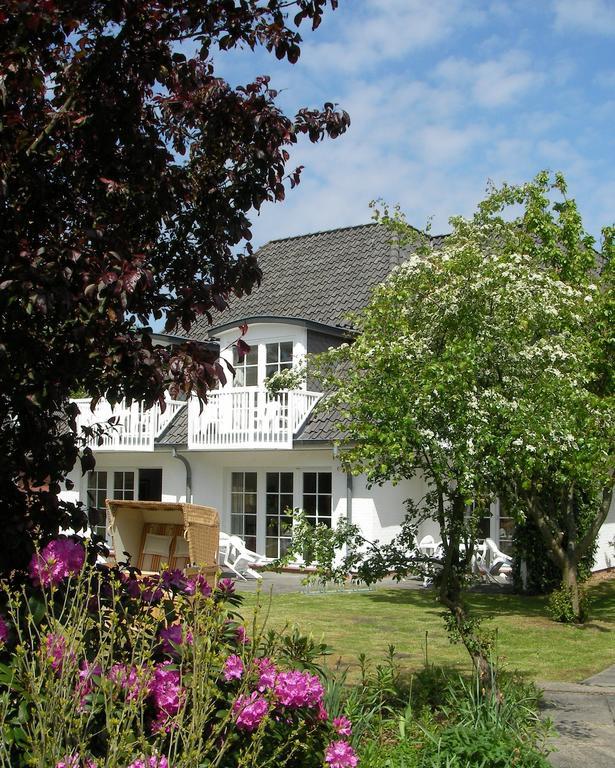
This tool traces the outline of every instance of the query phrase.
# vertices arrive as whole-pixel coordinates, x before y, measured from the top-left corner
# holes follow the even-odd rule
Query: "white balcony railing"
[[[89,441],[90,448],[97,451],[154,451],[154,440],[161,434],[181,408],[185,406],[186,402],[167,400],[164,412],[157,405],[146,411],[140,402],[127,406],[124,402],[117,404],[114,409],[108,401],[100,400],[93,412],[90,407],[90,399],[79,399],[75,401],[79,406],[80,412],[77,422],[78,428],[103,423],[114,417],[118,420],[114,427],[109,427],[99,446],[97,439]]]
[[[197,398],[190,399],[188,407],[188,448],[202,450],[223,449],[266,448],[291,449],[293,436],[321,396],[321,393],[302,391],[284,391],[274,395],[259,387],[244,387],[208,393],[208,401],[201,412]]]

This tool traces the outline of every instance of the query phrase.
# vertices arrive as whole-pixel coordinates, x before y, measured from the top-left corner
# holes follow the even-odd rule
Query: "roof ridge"
[[[307,233],[279,238],[275,238],[266,242],[256,250],[257,251],[271,244],[297,240],[323,235],[371,227],[384,226],[381,221],[372,221],[366,223],[341,227],[337,227],[325,230],[319,230]],[[417,232],[423,234],[427,234],[430,240],[435,240],[447,237],[449,233],[437,234],[426,233],[413,225],[409,226]]]
[[[364,228],[381,225],[381,222],[372,221],[366,223],[341,227],[336,227],[332,229],[324,230],[319,230],[299,235],[290,236],[268,240],[263,246],[273,243],[283,242],[291,240],[295,240],[326,234],[337,232]]]

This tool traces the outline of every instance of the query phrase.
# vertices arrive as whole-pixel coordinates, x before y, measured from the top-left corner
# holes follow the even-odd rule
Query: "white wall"
[[[598,540],[598,547],[594,561],[593,571],[615,567],[615,547],[611,544],[615,539],[615,497],[610,508],[608,516],[599,533]]]
[[[266,451],[198,451],[182,452],[192,466],[192,480],[193,502],[215,507],[219,511],[222,530],[230,531],[230,477],[232,471],[258,471],[263,474],[259,481],[259,521],[264,519],[264,473],[268,471],[291,471],[295,472],[294,487],[294,507],[302,507],[301,474],[302,470],[327,471],[332,473],[332,516],[334,523],[341,516],[347,514],[347,493],[346,474],[340,470],[331,448]],[[352,521],[359,525],[366,539],[389,543],[399,531],[406,512],[404,502],[408,497],[418,502],[424,496],[427,489],[424,481],[418,477],[402,482],[395,486],[389,483],[368,489],[365,476],[352,477]],[[96,470],[137,470],[141,468],[161,468],[163,473],[163,501],[186,501],[186,472],[183,464],[168,452],[157,451],[148,453],[115,453],[100,452],[96,454]],[[615,567],[615,550],[610,543],[615,537],[615,500],[605,523],[601,528],[593,570]],[[74,491],[64,491],[60,496],[69,501],[86,500],[87,481],[76,467],[69,477],[75,484]],[[419,528],[419,539],[428,534],[438,539],[438,525],[433,521],[427,521]],[[264,546],[264,522],[259,523],[259,545]]]

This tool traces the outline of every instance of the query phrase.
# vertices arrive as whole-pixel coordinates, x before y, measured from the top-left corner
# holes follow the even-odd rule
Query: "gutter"
[[[185,466],[186,472],[186,503],[192,503],[193,500],[192,495],[192,468],[187,458],[183,455],[178,453],[176,448],[172,448],[171,453],[172,457],[180,461]]]

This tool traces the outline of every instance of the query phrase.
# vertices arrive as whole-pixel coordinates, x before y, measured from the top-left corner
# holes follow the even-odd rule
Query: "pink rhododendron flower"
[[[126,767],[128,768],[169,768],[169,764],[167,758],[164,756],[157,756],[156,755],[143,759],[138,759]]]
[[[165,662],[156,668],[152,679],[149,686],[150,695],[157,710],[157,723],[155,728],[159,729],[164,721],[178,712],[182,702],[184,693],[180,681],[180,674],[178,670],[169,668],[170,662]]]
[[[162,572],[162,579],[163,585],[167,588],[173,587],[179,590],[185,590],[188,582],[182,571],[178,569],[168,569]]]
[[[80,708],[85,707],[85,699],[94,688],[93,677],[99,677],[103,673],[100,665],[91,664],[86,661],[82,661],[78,675],[79,679],[76,688],[78,694],[80,699]]]
[[[339,735],[344,736],[352,736],[352,726],[351,722],[346,716],[340,716],[333,719],[333,726]]]
[[[325,752],[325,762],[329,764],[330,768],[355,768],[358,763],[358,759],[353,749],[347,741],[339,740],[329,744]]]
[[[142,581],[143,590],[141,594],[141,598],[143,602],[154,605],[161,601],[164,595],[164,591],[162,587],[161,582],[158,578],[147,578]]]
[[[56,764],[56,768],[97,768],[97,765],[95,761],[91,759],[82,760],[79,755],[73,754],[65,757]]]
[[[226,681],[229,681],[233,679],[241,679],[244,671],[244,666],[240,657],[234,654],[228,657],[224,665],[224,676]]]
[[[202,574],[197,574],[193,577],[189,578],[184,589],[185,594],[190,596],[198,594],[208,598],[212,593],[212,588]]]
[[[235,586],[233,580],[229,578],[223,578],[218,583],[218,591],[224,596],[229,596],[235,593]]]
[[[268,657],[263,657],[255,660],[255,663],[258,668],[260,673],[258,683],[258,690],[262,692],[269,689],[273,689],[276,680],[277,670],[274,663]]]
[[[327,711],[322,702],[320,702],[318,706],[317,718],[321,721],[327,721],[329,716]]]
[[[133,573],[120,572],[120,581],[124,587],[127,594],[133,598],[137,598],[141,596],[141,586],[139,581]]]
[[[47,659],[49,661],[54,672],[59,675],[62,671],[64,663],[68,658],[73,661],[76,659],[74,652],[67,652],[66,639],[62,636],[51,633],[45,636],[44,652]]]
[[[177,646],[181,646],[184,642],[188,645],[192,645],[193,641],[193,636],[190,630],[188,630],[184,633],[182,626],[178,624],[174,624],[161,630],[159,634],[162,644],[163,651],[168,654],[172,654],[176,652]]]
[[[242,645],[246,645],[250,642],[245,629],[242,625],[238,625],[235,631],[235,634],[237,642]]]
[[[57,585],[69,576],[80,572],[85,561],[85,550],[82,543],[69,538],[62,537],[51,541],[38,553],[34,553],[29,565],[29,571],[32,582],[37,587],[40,583],[44,586]]]
[[[9,634],[9,625],[1,615],[0,618],[0,645],[3,645],[8,640]]]
[[[129,666],[120,663],[113,665],[109,673],[109,678],[123,689],[126,701],[137,701],[148,690],[147,685],[147,680],[143,680],[135,666]]]
[[[295,708],[300,707],[318,707],[322,702],[324,691],[322,684],[317,676],[294,670],[278,673],[275,684],[275,696],[283,705]]]
[[[236,716],[236,724],[239,729],[248,731],[252,731],[256,729],[266,715],[269,709],[269,705],[266,699],[257,692],[254,692],[247,696],[240,696],[235,702],[233,706],[233,711]]]

